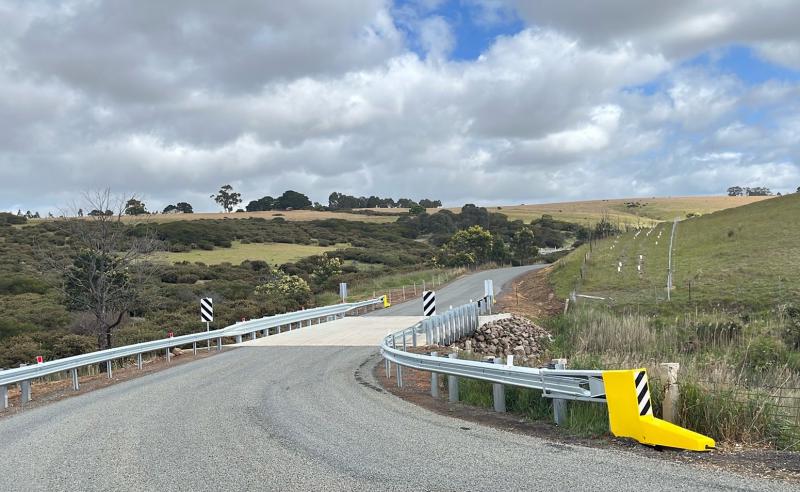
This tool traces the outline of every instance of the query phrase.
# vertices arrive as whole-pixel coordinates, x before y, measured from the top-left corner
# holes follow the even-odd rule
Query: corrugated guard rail
[[[387,364],[387,374],[391,374],[390,364],[397,364],[397,383],[402,386],[402,368],[406,367],[438,374],[475,379],[498,384],[541,390],[542,396],[559,400],[573,400],[606,403],[609,409],[610,430],[618,437],[631,437],[644,444],[702,451],[714,448],[715,444],[712,439],[654,417],[650,405],[650,396],[645,369],[619,370],[577,370],[517,367],[511,365],[428,355],[408,351],[409,347],[424,345],[445,346],[474,333],[480,322],[479,316],[489,311],[489,303],[471,303],[428,317],[413,326],[386,336],[379,349]]]
[[[291,327],[296,324],[309,326],[312,321],[324,319],[328,320],[344,316],[348,312],[367,307],[384,304],[384,296],[377,298],[359,302],[338,304],[277,315],[237,323],[222,329],[168,338],[119,347],[7,370],[0,371],[0,391],[3,397],[3,406],[7,408],[7,385],[29,382],[34,379],[61,372],[73,371],[73,383],[76,387],[76,368],[133,356],[139,356],[138,362],[141,366],[141,354],[179,347],[209,340],[216,340],[217,349],[221,350],[223,337],[236,337],[238,342],[244,334],[254,336],[261,330],[265,335],[270,328]]]

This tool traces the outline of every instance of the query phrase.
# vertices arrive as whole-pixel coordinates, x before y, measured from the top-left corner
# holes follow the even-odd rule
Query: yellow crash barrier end
[[[388,295],[384,295],[383,298],[383,307],[386,308],[390,307],[391,304],[390,304]]]
[[[610,430],[615,436],[632,438],[645,445],[670,447],[697,451],[706,451],[715,447],[715,441],[708,437],[662,420],[653,416],[647,373],[645,369],[603,371],[603,376],[609,415]]]

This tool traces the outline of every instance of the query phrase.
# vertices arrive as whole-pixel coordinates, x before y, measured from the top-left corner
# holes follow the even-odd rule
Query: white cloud
[[[439,60],[445,59],[451,52],[455,45],[455,38],[452,29],[446,20],[440,16],[432,16],[424,19],[420,22],[418,27],[420,44],[429,57]]]
[[[350,193],[439,198],[456,205],[469,201],[501,204],[591,197],[722,192],[732,184],[773,186],[776,190],[797,188],[800,151],[800,84],[790,81],[750,84],[704,65],[680,66],[675,53],[712,49],[737,26],[752,39],[760,32],[737,13],[720,15],[706,3],[694,11],[681,2],[623,10],[624,2],[611,2],[608,9],[622,18],[599,13],[591,22],[570,16],[554,3],[522,11],[531,24],[519,33],[498,38],[477,59],[457,62],[446,59],[456,43],[452,27],[434,13],[435,3],[402,10],[378,0],[348,0],[344,2],[242,2],[237,9],[183,0],[161,4],[92,1],[63,4],[0,2],[0,29],[18,12],[20,21],[0,43],[0,209],[28,202],[28,208],[54,208],[85,189],[105,187],[146,193],[153,209],[186,198],[200,211],[215,207],[207,195],[229,181],[251,199],[293,188],[323,202],[332,190]],[[495,2],[481,2],[489,8],[505,8]],[[631,20],[650,12],[640,25]]]

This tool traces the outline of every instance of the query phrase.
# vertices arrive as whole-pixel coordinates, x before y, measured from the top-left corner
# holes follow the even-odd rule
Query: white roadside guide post
[[[487,301],[488,310],[487,313],[491,315],[494,301],[493,280],[491,279],[484,279],[484,294]]]
[[[210,322],[213,322],[213,302],[212,298],[201,298],[200,305],[201,317],[201,321],[205,322],[206,326],[207,332],[210,331]],[[207,342],[207,348],[210,353],[210,338]]]
[[[345,303],[348,294],[347,283],[343,282],[342,281],[339,285],[339,293],[342,303]]]
[[[435,291],[431,291],[423,290],[422,294],[423,316],[427,317],[436,315],[435,295]],[[438,374],[435,372],[431,372],[431,396],[438,399],[439,393],[438,383],[439,381]],[[438,342],[434,334],[434,341],[429,339],[426,333],[426,342],[430,345],[435,342]],[[437,352],[434,351],[429,354],[433,357],[439,356]]]

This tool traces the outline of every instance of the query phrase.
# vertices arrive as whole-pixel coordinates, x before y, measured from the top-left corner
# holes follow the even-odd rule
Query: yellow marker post
[[[389,300],[388,295],[383,295],[383,307],[386,308],[390,307],[391,304],[390,304]]]
[[[654,417],[652,410],[646,369],[603,371],[603,377],[609,414],[610,431],[617,437],[630,437],[645,445],[670,447],[698,451],[706,451],[715,447],[715,441],[708,437]]]

